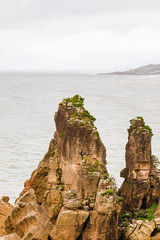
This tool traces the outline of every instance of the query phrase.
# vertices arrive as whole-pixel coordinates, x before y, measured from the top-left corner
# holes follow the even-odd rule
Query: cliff
[[[56,240],[77,240],[95,240],[102,239],[114,240],[118,239],[118,219],[121,208],[121,199],[116,193],[116,187],[113,178],[110,177],[106,169],[106,150],[102,142],[98,132],[94,124],[95,119],[84,107],[84,99],[77,95],[73,97],[65,99],[59,104],[59,108],[55,116],[56,131],[53,138],[50,142],[48,151],[40,162],[37,169],[33,172],[30,179],[25,182],[24,188],[12,209],[6,219],[5,226],[6,235],[1,239],[17,239],[30,240],[28,239],[45,240],[49,239]]]

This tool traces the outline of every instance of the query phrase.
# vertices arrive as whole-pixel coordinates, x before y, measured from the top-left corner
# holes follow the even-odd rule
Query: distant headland
[[[133,69],[132,69],[128,71],[119,71],[108,73],[98,73],[101,75],[109,75],[107,74],[111,75],[109,74],[118,75],[160,75],[160,64],[148,64],[150,65],[143,66]]]

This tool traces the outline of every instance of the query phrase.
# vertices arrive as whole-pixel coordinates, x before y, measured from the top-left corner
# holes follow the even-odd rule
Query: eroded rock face
[[[158,192],[159,184],[159,176],[153,166],[151,155],[151,141],[152,133],[150,128],[145,125],[143,118],[138,117],[130,121],[131,125],[128,130],[129,134],[128,138],[128,142],[126,146],[126,168],[121,172],[121,176],[125,178],[124,182],[119,190],[119,195],[124,197],[124,206],[131,210],[134,209],[145,208],[151,205],[152,201],[158,201],[159,195],[159,190]]]
[[[0,199],[0,236],[2,236],[6,234],[5,227],[5,221],[7,217],[7,216],[11,210],[12,208],[12,206],[9,202],[8,204],[9,198],[10,197],[4,196],[1,198]]]
[[[101,179],[99,185],[97,193],[95,205],[94,210],[90,213],[90,217],[85,229],[82,234],[82,238],[80,239],[87,240],[98,240],[102,239],[106,240],[112,239],[117,240],[118,238],[118,232],[117,230],[119,214],[121,210],[121,205],[119,201],[119,200],[115,194],[113,194],[111,185],[112,183],[107,180],[105,180]]]
[[[58,240],[63,240],[61,239],[69,240],[73,240],[78,239],[78,238],[82,232],[84,225],[86,221],[89,216],[89,212],[88,211],[80,210],[68,210],[62,209],[58,216],[55,228],[50,234],[53,240],[55,239]]]
[[[125,228],[124,233],[123,239],[126,240],[159,240],[160,238],[160,218],[156,218],[150,221],[146,221],[144,222],[140,220],[135,221],[135,219],[132,224]]]
[[[137,220],[135,223],[131,224],[127,227],[125,231],[125,235],[124,239],[129,240],[149,240],[151,239],[151,235],[154,230],[156,225],[154,221],[148,222],[149,221],[144,222],[140,220]]]
[[[67,239],[74,240],[78,239],[84,240],[89,239],[97,240],[101,239],[118,240],[118,217],[121,206],[119,202],[119,198],[116,193],[116,188],[114,182],[107,172],[106,167],[106,150],[94,125],[95,118],[87,111],[83,108],[83,99],[77,95],[69,99],[65,99],[60,103],[58,111],[55,115],[56,131],[53,138],[50,143],[48,151],[40,163],[38,167],[32,174],[30,179],[25,182],[23,190],[13,209],[10,213],[6,221],[6,230],[9,235],[14,232],[23,240],[37,239],[46,240],[44,239],[60,240]]]
[[[6,230],[7,234],[12,234],[10,233],[15,232],[21,239],[26,240],[33,239],[42,240],[48,240],[49,232],[51,231],[52,227],[52,223],[51,223],[46,210],[41,206],[37,204],[37,200],[33,189],[29,189],[17,202],[9,214],[6,220]]]
[[[2,237],[0,237],[0,240],[20,240],[21,238],[15,233],[11,233],[13,234],[6,235]]]
[[[54,139],[51,140],[48,152],[46,154],[36,170],[33,173],[31,179],[26,183],[26,187],[22,193],[23,194],[28,188],[32,187],[35,191],[38,202],[44,206],[48,211],[50,218],[56,218],[62,206],[64,197],[63,191],[74,190],[78,198],[86,198],[90,200],[95,199],[97,188],[97,184],[100,178],[100,176],[91,177],[87,172],[96,172],[106,173],[105,165],[106,163],[106,150],[93,123],[94,118],[82,107],[76,107],[80,105],[65,101],[60,104],[58,111],[55,115],[56,131],[54,135]]]

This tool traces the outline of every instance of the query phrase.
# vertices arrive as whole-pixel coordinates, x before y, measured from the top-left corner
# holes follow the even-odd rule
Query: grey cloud
[[[20,24],[21,25],[22,23],[26,24],[30,22],[35,22],[45,20],[49,20],[62,17],[78,16],[82,16],[87,15],[89,18],[89,15],[93,15],[106,14],[129,11],[135,12],[135,18],[137,10],[145,11],[150,10],[148,11],[160,9],[160,0],[133,0],[135,1],[127,0],[93,0],[34,0],[0,0],[1,5],[0,12],[0,22],[1,26],[6,27],[10,26],[15,27]]]
[[[160,51],[159,45],[160,39],[160,0],[137,0],[133,1],[129,0],[50,0],[0,0],[1,5],[0,12],[0,63],[1,69],[81,69],[108,70],[131,68],[132,67],[149,63],[155,63],[159,61]]]

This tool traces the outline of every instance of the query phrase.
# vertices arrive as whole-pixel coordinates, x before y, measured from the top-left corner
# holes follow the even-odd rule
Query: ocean
[[[29,178],[33,170],[37,168],[39,162],[43,157],[48,148],[49,143],[55,130],[54,115],[57,110],[59,104],[63,98],[70,97],[76,94],[80,95],[85,98],[84,106],[96,119],[95,124],[100,134],[100,136],[107,150],[107,168],[110,174],[115,177],[118,188],[122,184],[123,180],[120,176],[120,172],[125,166],[125,147],[128,137],[127,129],[130,125],[129,120],[137,116],[143,116],[145,121],[152,129],[154,135],[152,139],[152,153],[160,158],[160,76],[146,76],[100,75],[61,73],[38,72],[34,73],[15,72],[11,73],[0,73],[0,196],[6,195],[10,197],[10,202],[13,203],[23,188],[24,181]]]

